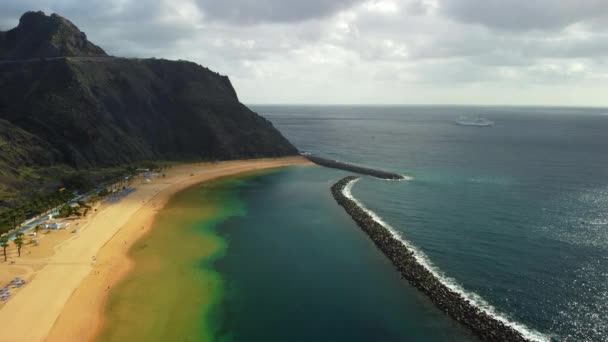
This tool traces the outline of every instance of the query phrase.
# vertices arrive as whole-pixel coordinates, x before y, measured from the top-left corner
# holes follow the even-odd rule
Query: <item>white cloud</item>
[[[224,3],[199,0],[94,0],[85,2],[78,0],[11,0],[0,3],[0,23],[5,29],[15,25],[22,11],[33,9],[57,12],[71,20],[85,31],[91,40],[115,55],[188,59],[230,76],[242,100],[251,103],[475,103],[607,105],[608,49],[608,2],[596,0],[527,1],[477,0],[354,0],[327,1],[265,0],[261,1],[233,0]]]
[[[370,12],[386,13],[393,14],[399,12],[399,7],[395,1],[387,0],[373,0],[362,5]]]

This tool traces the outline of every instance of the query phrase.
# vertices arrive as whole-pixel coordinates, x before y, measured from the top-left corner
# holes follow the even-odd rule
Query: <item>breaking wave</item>
[[[361,202],[352,195],[352,186],[360,179],[358,178],[349,182],[343,189],[343,195],[354,202],[374,220],[388,230],[394,238],[401,242],[404,246],[412,252],[417,262],[425,268],[445,286],[462,297],[476,307],[488,315],[519,332],[527,339],[540,342],[551,341],[551,338],[520,323],[510,319],[504,314],[500,312],[477,294],[467,291],[453,279],[447,276],[432,263],[426,255],[407,240],[389,224],[373,211],[364,206]]]

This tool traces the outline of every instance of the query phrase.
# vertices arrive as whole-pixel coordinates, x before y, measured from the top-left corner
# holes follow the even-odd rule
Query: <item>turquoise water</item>
[[[558,340],[603,341],[608,339],[608,259],[608,161],[605,151],[608,143],[608,110],[570,108],[466,107],[289,107],[270,106],[253,108],[270,119],[299,149],[334,158],[412,175],[413,180],[406,182],[388,182],[365,177],[353,187],[353,195],[375,212],[425,254],[438,272],[473,296],[484,299],[480,305],[491,306],[505,318]],[[493,128],[460,127],[452,123],[461,115],[475,116],[480,114],[497,123]],[[433,339],[434,335],[421,333],[416,340]],[[360,267],[360,277],[366,277],[369,267]],[[353,245],[346,249],[358,252],[360,247]],[[411,315],[419,309],[410,307]]]
[[[571,341],[608,341],[608,198],[608,159],[605,152],[608,142],[608,110],[568,108],[466,107],[272,107],[253,108],[268,118],[301,150],[411,176],[412,180],[395,182],[364,177],[352,188],[352,194],[415,247],[444,282],[459,289],[479,306],[531,336]],[[175,282],[185,290],[174,291],[166,303],[182,314],[167,317],[180,324],[170,326],[166,336],[186,337],[198,324],[218,341],[472,341],[476,338],[436,309],[431,302],[401,278],[388,261],[335,202],[329,192],[330,186],[348,172],[312,166],[292,168],[191,189],[164,213],[187,219],[189,223],[174,225],[186,231],[153,231],[148,238],[157,240],[156,251],[143,239],[134,251],[149,263],[166,251],[171,257],[162,258],[175,277],[195,276],[196,281]],[[479,114],[497,123],[491,128],[464,127],[453,124],[459,116]],[[132,280],[148,292],[160,287],[152,281],[137,277]],[[205,315],[197,311],[208,298],[214,298]],[[138,303],[116,297],[115,305]],[[154,267],[149,269],[151,278],[159,277]],[[133,317],[131,308],[125,306],[125,316]],[[186,238],[189,231],[206,234]],[[133,296],[145,293],[132,286]],[[157,305],[154,312],[168,312]],[[215,295],[202,292],[209,287]]]
[[[221,274],[225,285],[225,296],[220,306],[222,322],[219,340],[236,341],[471,341],[474,337],[438,310],[424,297],[402,280],[389,262],[334,201],[329,192],[329,185],[346,174],[315,166],[288,169],[268,175],[251,179],[239,187],[239,196],[247,210],[247,215],[230,218],[216,230],[228,243],[227,253],[215,264],[215,269]]]

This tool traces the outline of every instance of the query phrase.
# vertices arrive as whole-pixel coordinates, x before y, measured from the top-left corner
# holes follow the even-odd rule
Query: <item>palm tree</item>
[[[21,246],[22,247],[24,243],[23,237],[25,233],[19,232],[16,234],[16,238],[14,240],[14,244],[16,245],[18,252],[18,256],[20,257]]]
[[[25,214],[23,210],[24,209],[19,208],[14,210],[13,211],[13,217],[12,215],[13,222],[13,226],[17,227],[24,219],[25,221]]]
[[[0,237],[0,247],[4,248],[3,249],[4,255],[4,261],[8,261],[7,260],[6,248],[8,247],[8,239],[9,239],[8,235],[4,235]]]

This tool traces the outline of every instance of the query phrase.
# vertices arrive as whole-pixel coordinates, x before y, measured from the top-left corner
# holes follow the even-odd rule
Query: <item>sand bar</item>
[[[300,157],[275,158],[175,166],[166,172],[166,178],[159,178],[148,184],[136,184],[137,190],[117,204],[103,206],[82,225],[78,232],[56,246],[52,255],[42,259],[28,259],[27,263],[37,265],[26,286],[0,309],[0,321],[2,325],[0,341],[83,341],[92,339],[103,323],[102,316],[104,303],[111,287],[123,277],[132,266],[127,256],[128,247],[149,229],[158,210],[162,208],[173,194],[190,186],[215,178],[258,170],[295,165],[308,165],[312,163]],[[2,265],[2,267],[25,267],[18,261],[16,265]]]

